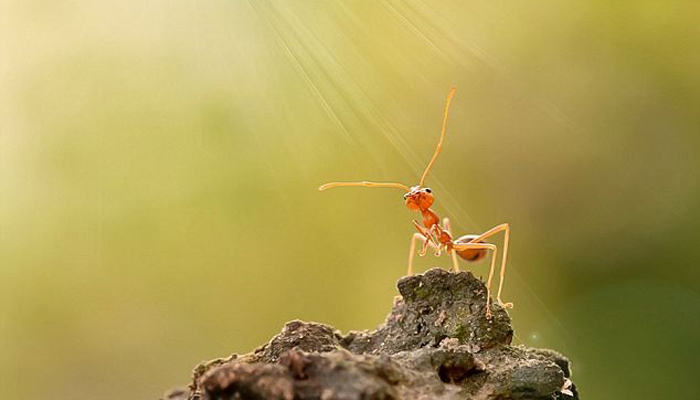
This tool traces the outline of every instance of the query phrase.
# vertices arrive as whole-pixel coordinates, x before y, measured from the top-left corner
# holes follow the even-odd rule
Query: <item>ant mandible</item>
[[[423,245],[419,256],[424,256],[429,246],[435,250],[435,256],[439,257],[444,250],[451,255],[455,272],[459,272],[457,256],[469,262],[481,260],[486,256],[488,250],[492,250],[491,264],[486,286],[487,290],[487,298],[486,313],[487,317],[491,317],[490,304],[490,297],[491,285],[495,268],[498,247],[494,244],[485,242],[486,239],[500,232],[504,232],[503,250],[497,299],[499,305],[505,308],[513,308],[513,303],[502,303],[501,296],[505,274],[510,227],[508,223],[501,224],[480,235],[468,234],[453,240],[449,219],[445,217],[441,227],[439,216],[429,208],[434,204],[434,196],[431,189],[423,186],[427,175],[441,151],[446,130],[447,119],[450,105],[456,89],[452,86],[446,99],[442,125],[441,135],[434,153],[424,172],[418,185],[411,187],[397,183],[363,181],[359,182],[335,182],[327,183],[319,187],[320,191],[336,187],[350,186],[399,188],[405,191],[404,199],[406,207],[412,211],[419,211],[422,215],[422,225],[413,219],[414,225],[419,232],[412,235],[408,263],[408,276],[413,275],[413,260],[415,252],[416,241],[421,240]]]

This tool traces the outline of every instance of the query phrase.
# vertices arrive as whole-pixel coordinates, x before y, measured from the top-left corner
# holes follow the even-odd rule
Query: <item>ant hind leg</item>
[[[503,251],[500,271],[499,276],[499,286],[497,294],[497,300],[500,305],[505,308],[513,308],[513,303],[509,302],[504,303],[501,299],[501,295],[505,276],[507,255],[508,251],[510,228],[508,223],[503,223],[493,228],[471,240],[470,243],[481,241],[502,231],[504,232]]]

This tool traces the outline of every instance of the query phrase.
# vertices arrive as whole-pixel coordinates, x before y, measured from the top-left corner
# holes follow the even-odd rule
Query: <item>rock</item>
[[[451,273],[441,269],[431,269],[424,274],[401,278],[397,285],[402,297],[396,299],[393,309],[382,326],[371,332],[352,332],[342,340],[342,345],[355,353],[393,354],[397,352],[430,346],[435,347],[445,338],[457,338],[461,344],[483,349],[501,345],[510,344],[513,335],[508,314],[501,306],[494,305],[492,310],[493,318],[487,320],[485,311],[486,291],[484,284],[469,272]]]
[[[439,269],[431,269],[424,274],[399,279],[398,286],[401,297],[396,298],[393,308],[383,324],[373,331],[351,332],[345,335],[325,324],[291,321],[268,343],[248,354],[210,361],[196,367],[190,387],[169,392],[164,400],[267,399],[294,400],[317,399],[328,400],[453,399],[496,400],[579,399],[577,390],[570,380],[571,373],[568,359],[553,351],[510,345],[513,335],[508,314],[502,307],[492,304],[492,319],[485,318],[486,289],[484,284],[468,272],[452,273]]]

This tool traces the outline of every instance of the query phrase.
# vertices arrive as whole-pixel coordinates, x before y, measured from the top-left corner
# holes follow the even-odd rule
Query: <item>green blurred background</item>
[[[0,2],[0,385],[4,398],[96,399],[156,398],[169,387],[187,383],[191,368],[202,360],[250,350],[268,340],[291,318],[322,321],[344,330],[370,328],[382,322],[396,293],[395,280],[404,274],[413,214],[403,207],[401,190],[349,188],[318,193],[317,185],[332,180],[385,180],[416,184],[438,138],[445,96],[451,83],[457,87],[444,150],[427,182],[437,195],[436,211],[451,217],[458,233],[477,233],[506,221],[513,231],[504,301],[514,301],[515,342],[558,349],[573,359],[574,377],[585,399],[696,398],[700,331],[700,187],[700,6],[694,1],[627,1],[483,0],[430,2],[415,0],[343,1],[265,0],[155,1],[14,1]],[[449,259],[425,257],[417,268],[450,267]],[[467,266],[483,277],[485,263]]]

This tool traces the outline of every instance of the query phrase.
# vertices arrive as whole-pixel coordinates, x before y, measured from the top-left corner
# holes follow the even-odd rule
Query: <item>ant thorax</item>
[[[422,221],[424,226],[428,229],[432,228],[433,225],[438,224],[439,224],[440,219],[438,215],[430,209],[425,209],[427,210],[421,210],[422,216]]]

